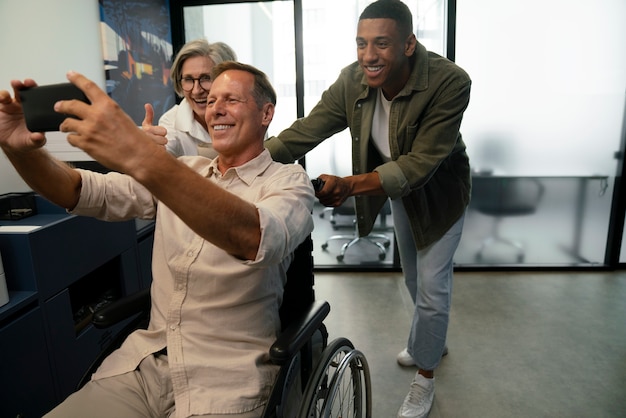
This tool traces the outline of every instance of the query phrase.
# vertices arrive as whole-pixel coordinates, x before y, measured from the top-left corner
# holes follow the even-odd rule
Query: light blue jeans
[[[415,305],[415,309],[407,345],[407,349],[419,368],[425,370],[434,370],[440,362],[446,341],[450,310],[453,278],[453,257],[461,238],[464,220],[463,214],[442,238],[425,249],[418,251],[415,244],[407,215],[401,200],[391,200],[392,215],[401,264],[406,285]]]

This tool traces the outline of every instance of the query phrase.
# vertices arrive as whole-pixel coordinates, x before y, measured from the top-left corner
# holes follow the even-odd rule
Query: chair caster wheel
[[[379,256],[379,260],[382,261],[384,261],[386,257],[386,254],[380,254]]]
[[[321,245],[322,250],[327,250],[328,246],[328,244],[326,243]]]
[[[339,255],[336,257],[337,261],[341,261],[339,262],[343,261],[344,257],[343,255]]]

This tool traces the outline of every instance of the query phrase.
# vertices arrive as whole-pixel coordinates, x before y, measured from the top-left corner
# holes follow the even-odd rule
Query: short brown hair
[[[218,64],[213,68],[211,76],[214,80],[222,73],[229,70],[239,70],[248,72],[253,75],[255,80],[253,92],[253,96],[258,107],[261,108],[265,103],[269,102],[276,106],[277,98],[276,93],[267,76],[265,73],[253,66],[234,61],[225,61]]]

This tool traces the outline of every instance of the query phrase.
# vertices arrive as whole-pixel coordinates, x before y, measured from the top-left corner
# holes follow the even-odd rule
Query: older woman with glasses
[[[202,155],[214,158],[217,153],[213,151],[205,119],[206,101],[212,82],[210,74],[213,67],[224,61],[236,61],[236,56],[234,52],[227,44],[220,42],[210,43],[203,38],[186,43],[177,54],[172,65],[171,76],[176,94],[184,99],[179,104],[174,106],[161,117],[158,124],[167,129],[167,141],[166,148],[173,156],[194,155]]]

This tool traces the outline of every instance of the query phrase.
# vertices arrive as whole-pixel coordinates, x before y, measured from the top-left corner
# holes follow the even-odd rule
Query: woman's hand
[[[149,134],[150,134],[155,142],[160,145],[165,145],[168,141],[166,137],[167,131],[165,127],[153,125],[154,114],[154,110],[151,104],[147,103],[144,106],[145,111],[145,115],[144,119],[142,123],[142,129]]]

